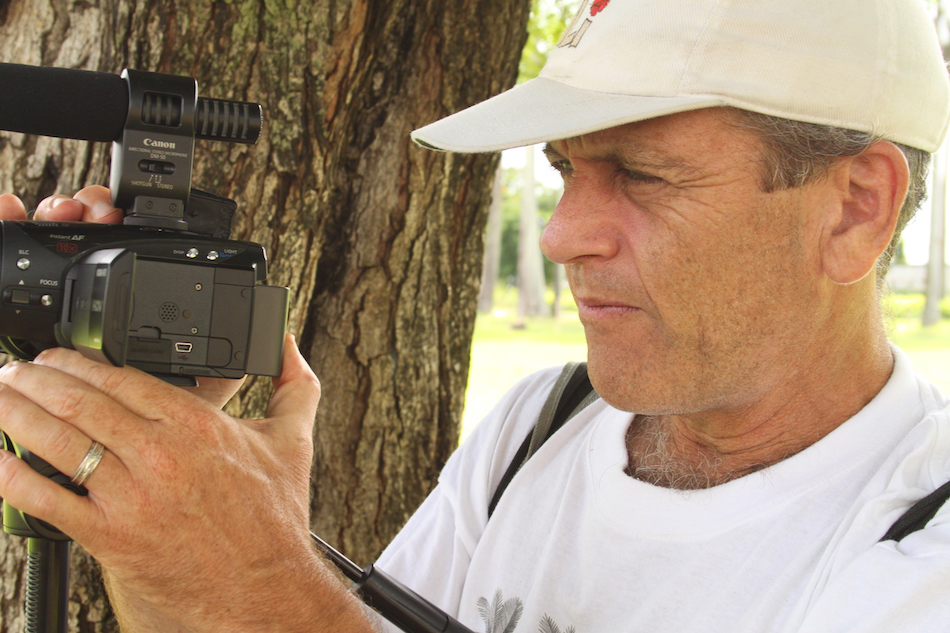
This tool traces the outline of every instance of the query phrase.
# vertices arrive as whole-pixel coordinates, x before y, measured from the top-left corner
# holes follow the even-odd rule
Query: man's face
[[[677,413],[746,408],[783,381],[794,381],[808,350],[816,346],[827,311],[829,286],[820,270],[818,245],[827,181],[793,190],[764,193],[761,188],[761,145],[754,135],[738,128],[729,109],[706,109],[649,120],[550,144],[546,150],[553,166],[564,174],[565,193],[542,237],[542,249],[551,260],[564,264],[588,339],[590,376],[601,396],[617,408],[642,413]]]

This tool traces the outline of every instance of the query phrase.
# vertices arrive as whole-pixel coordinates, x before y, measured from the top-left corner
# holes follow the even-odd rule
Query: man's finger
[[[81,220],[86,222],[109,223],[121,223],[125,213],[113,206],[110,190],[102,186],[94,185],[82,189],[73,197],[84,204],[84,212]]]
[[[120,460],[133,459],[132,454],[123,452],[123,447],[140,437],[142,422],[122,407],[96,390],[71,376],[32,364],[20,362],[9,363],[0,370],[0,408],[4,413],[0,421],[0,427],[18,443],[45,459],[64,474],[72,474],[94,441],[98,441],[113,449]]]
[[[81,190],[72,197],[60,194],[53,195],[41,201],[37,207],[34,219],[47,221],[113,223],[121,223],[125,213],[113,207],[109,190],[103,186],[94,185]]]
[[[82,535],[74,532],[79,525],[88,524],[91,517],[97,511],[88,498],[79,496],[33,470],[30,466],[8,451],[0,450],[0,495],[7,504],[25,513],[48,522],[73,538],[81,539]]]
[[[274,379],[275,392],[270,401],[267,413],[267,418],[282,418],[297,419],[299,423],[293,432],[305,431],[309,438],[321,393],[319,380],[299,351],[292,334],[285,337],[282,371],[280,376]]]
[[[68,222],[80,221],[82,218],[84,206],[81,202],[65,195],[59,194],[55,194],[44,199],[39,203],[33,216],[35,220],[45,221]]]
[[[22,202],[17,196],[10,194],[2,194],[0,197],[0,220],[26,220],[26,211]]]
[[[73,475],[90,449],[94,440],[73,426],[54,417],[7,385],[1,385],[0,390],[0,410],[4,410],[4,415],[0,421],[0,428],[21,447],[42,458],[59,471],[69,476]]]
[[[221,415],[219,409],[197,395],[169,384],[136,368],[118,367],[88,359],[75,351],[62,348],[53,348],[41,352],[33,361],[34,366],[63,374],[76,380],[76,385],[66,380],[59,383],[70,397],[69,401],[57,405],[42,383],[34,379],[27,392],[13,385],[28,397],[49,407],[54,415],[64,415],[66,420],[93,436],[98,434],[108,439],[125,439],[127,444],[136,429],[158,422],[171,422],[181,427],[198,428],[205,422],[213,423]],[[99,406],[109,414],[96,412]],[[125,459],[125,453],[119,453],[120,458]],[[77,408],[76,400],[82,400]],[[108,445],[105,438],[99,440]]]

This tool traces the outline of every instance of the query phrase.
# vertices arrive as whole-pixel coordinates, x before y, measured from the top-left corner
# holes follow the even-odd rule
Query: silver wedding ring
[[[104,451],[104,445],[97,441],[94,441],[91,447],[83,459],[80,464],[71,480],[72,484],[79,486],[92,474],[99,464],[102,458]]]

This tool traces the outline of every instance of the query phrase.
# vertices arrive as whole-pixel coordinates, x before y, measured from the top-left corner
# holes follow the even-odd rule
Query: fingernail
[[[4,376],[8,373],[15,370],[18,364],[23,361],[19,361],[13,360],[15,361],[10,361],[4,364],[0,369],[0,375]]]
[[[113,213],[115,209],[110,202],[100,201],[95,203],[90,210],[90,218],[97,220],[103,218]]]
[[[61,204],[66,201],[71,200],[71,198],[65,197],[57,197],[50,204],[51,208],[55,208],[59,206]]]

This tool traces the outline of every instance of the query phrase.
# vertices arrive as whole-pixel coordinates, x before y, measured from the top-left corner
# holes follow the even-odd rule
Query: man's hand
[[[49,221],[78,221],[119,224],[124,216],[123,211],[112,206],[109,189],[101,186],[90,186],[81,190],[72,197],[57,194],[46,198],[37,205],[34,219]],[[21,201],[13,194],[1,194],[0,199],[0,220],[26,220],[26,211]]]
[[[74,539],[102,564],[113,599],[129,630],[243,630],[348,630],[351,615],[363,627],[362,609],[317,558],[308,535],[312,423],[321,392],[316,378],[288,336],[281,377],[274,380],[275,391],[264,420],[234,419],[204,400],[132,368],[117,368],[88,360],[76,352],[60,349],[46,350],[32,363],[15,362],[0,368],[0,428],[21,445],[39,455],[63,473],[73,474],[95,440],[107,447],[101,461],[85,483],[90,494],[80,497],[37,473],[10,453],[0,451],[0,496],[16,508],[53,524]]]
[[[283,367],[264,420],[234,419],[219,410],[242,382],[203,378],[198,389],[178,389],[133,368],[118,368],[88,360],[72,350],[54,349],[41,353],[33,363],[15,362],[0,368],[0,430],[68,475],[75,472],[95,441],[107,449],[84,484],[90,493],[83,498],[41,476],[12,454],[0,450],[0,497],[18,509],[53,524],[80,544],[101,563],[111,600],[124,631],[370,631],[362,607],[318,557],[309,538],[309,476],[312,453],[312,426],[320,391],[317,379],[288,336]],[[34,216],[36,220],[120,223],[124,214],[112,206],[108,189],[94,185],[71,197],[56,195],[41,201]],[[0,220],[26,220],[26,210],[18,197],[0,194]]]

